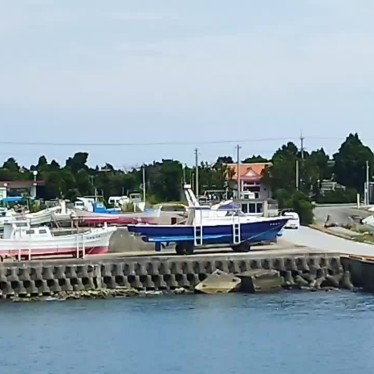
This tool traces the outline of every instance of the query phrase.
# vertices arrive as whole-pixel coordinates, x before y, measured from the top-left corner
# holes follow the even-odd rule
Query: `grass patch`
[[[362,242],[362,243],[366,242],[373,243],[374,245],[374,236],[370,234],[366,233],[368,234],[363,234],[358,236],[358,235],[352,238],[354,241],[358,242]]]

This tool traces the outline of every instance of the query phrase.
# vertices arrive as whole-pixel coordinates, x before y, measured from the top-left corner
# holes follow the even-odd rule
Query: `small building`
[[[45,181],[41,180],[32,181],[28,180],[22,181],[0,181],[0,195],[1,199],[7,198],[9,197],[28,196],[32,198],[36,198],[38,194],[38,189],[45,186]]]
[[[270,187],[266,185],[263,181],[263,176],[266,168],[272,165],[270,162],[265,162],[261,163],[244,163],[239,165],[240,181],[240,189],[241,193],[253,193],[254,199],[265,200],[271,198],[271,191]],[[238,164],[227,164],[228,170],[225,176],[226,180],[232,189],[236,191],[238,190],[237,181],[237,174]]]
[[[329,192],[333,192],[339,189],[344,190],[346,189],[346,187],[342,185],[341,185],[335,181],[325,179],[320,182],[320,193],[323,197],[324,196]]]

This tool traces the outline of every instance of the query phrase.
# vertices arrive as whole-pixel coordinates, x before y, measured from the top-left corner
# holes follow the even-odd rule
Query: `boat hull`
[[[60,236],[49,238],[43,238],[35,239],[31,237],[28,239],[24,238],[20,239],[4,239],[0,240],[0,256],[5,257],[10,256],[14,257],[25,256],[59,256],[76,255],[83,252],[88,255],[100,254],[104,254],[108,252],[110,239],[116,229],[114,226],[101,229],[93,229],[85,233],[80,234]]]
[[[193,225],[128,225],[129,232],[140,235],[144,241],[166,243],[178,242],[195,243],[195,229]],[[252,244],[263,242],[267,242],[276,241],[279,233],[287,222],[284,218],[249,222],[240,224],[240,242],[248,242]],[[202,226],[203,245],[216,244],[226,244],[230,245],[238,243],[234,239],[234,224],[220,224],[218,225]]]

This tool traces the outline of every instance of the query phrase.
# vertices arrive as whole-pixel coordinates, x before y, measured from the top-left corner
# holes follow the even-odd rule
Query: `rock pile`
[[[89,299],[94,300],[105,299],[122,298],[140,296],[153,296],[169,294],[182,295],[180,294],[192,293],[188,290],[183,288],[179,288],[172,291],[140,291],[132,288],[120,287],[113,289],[102,289],[78,291],[63,291],[56,294],[52,296],[28,296],[24,297],[14,296],[10,300],[14,302],[46,301],[55,301],[78,300],[87,300]]]

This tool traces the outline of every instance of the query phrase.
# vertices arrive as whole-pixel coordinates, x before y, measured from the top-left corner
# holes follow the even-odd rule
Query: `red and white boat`
[[[110,239],[117,228],[104,226],[100,228],[93,228],[81,233],[65,235],[53,235],[49,228],[45,226],[31,227],[30,222],[25,220],[15,220],[5,223],[3,237],[0,241],[0,256],[3,257],[29,258],[43,256],[56,257],[63,256],[84,257],[85,255],[104,254],[108,252]]]
[[[86,210],[75,209],[73,217],[77,219],[85,226],[100,226],[106,223],[108,225],[125,226],[129,224],[146,223],[154,223],[155,218],[159,218],[160,214],[159,210],[151,210],[147,212],[127,213],[122,213],[118,214],[112,213],[102,213],[86,211]]]

